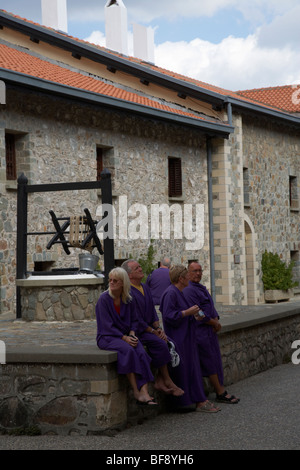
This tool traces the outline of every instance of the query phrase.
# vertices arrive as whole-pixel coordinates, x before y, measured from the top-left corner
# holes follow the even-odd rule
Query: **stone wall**
[[[203,204],[205,208],[204,220],[201,217],[201,230],[205,236],[203,249],[196,252],[186,249],[186,237],[174,240],[174,226],[171,230],[169,238],[154,240],[157,263],[162,254],[169,254],[175,263],[184,262],[199,256],[205,265],[209,267],[207,194],[206,136],[194,130],[125,114],[120,114],[96,107],[55,98],[47,95],[28,93],[7,89],[7,106],[0,110],[0,274],[1,281],[0,296],[0,313],[13,312],[15,308],[16,236],[16,182],[5,181],[5,133],[8,129],[17,137],[17,166],[18,176],[22,171],[29,178],[29,184],[40,184],[95,180],[97,167],[96,155],[98,146],[103,150],[103,166],[112,172],[113,202],[118,226],[121,216],[128,216],[128,225],[133,222],[131,226],[134,232],[138,232],[138,204],[146,205],[149,217],[147,236],[128,237],[128,233],[116,233],[115,248],[115,259],[120,260],[145,255],[151,239],[150,222],[152,204],[176,204],[183,215],[183,204]],[[69,191],[61,193],[29,193],[28,232],[48,232],[54,229],[49,213],[52,208],[59,218],[82,214],[86,206],[94,219],[101,204],[101,195],[96,191]],[[33,270],[36,262],[43,263],[49,268],[70,268],[78,266],[78,249],[71,250],[72,254],[68,257],[59,245],[55,245],[50,251],[45,248],[52,236],[28,236],[28,269]],[[183,197],[178,199],[168,200],[168,157],[182,158]],[[126,207],[120,207],[121,196],[126,196]],[[131,215],[126,213],[131,208]]]
[[[87,435],[103,433],[115,429],[121,429],[128,423],[136,424],[141,420],[157,413],[167,411],[167,398],[159,396],[160,406],[158,410],[145,411],[136,405],[126,379],[117,375],[116,368],[116,353],[101,351],[95,346],[62,350],[58,348],[50,353],[40,350],[27,352],[21,350],[9,353],[6,365],[0,366],[0,432],[40,432],[44,434],[71,435]],[[262,316],[256,321],[243,322],[223,327],[220,339],[226,386],[290,360],[292,353],[291,345],[300,336],[300,309],[278,315],[277,320]]]
[[[20,287],[22,320],[26,321],[69,321],[90,320],[95,318],[95,306],[101,294],[105,289],[104,283],[102,278],[95,278],[83,275],[83,279],[79,279],[72,275],[70,279],[54,279],[51,275],[45,280],[31,279],[16,281]]]
[[[298,263],[300,247],[299,235],[300,229],[300,212],[296,202],[300,197],[300,139],[294,129],[272,119],[260,117],[256,115],[235,112],[233,118],[234,132],[225,143],[220,139],[213,140],[213,186],[215,269],[217,302],[227,305],[246,305],[264,302],[263,287],[261,276],[261,262],[262,254],[266,250],[278,253],[284,261],[289,262],[292,258]],[[298,272],[294,275],[300,279],[299,263],[296,264]],[[292,185],[293,205],[290,201],[290,189]]]
[[[33,429],[38,428],[44,433],[52,433],[60,435],[85,435],[124,425],[127,420],[127,397],[125,384],[120,381],[117,376],[114,363],[108,365],[88,364],[10,364],[2,368],[1,384],[0,423],[0,430],[9,430],[21,428]]]
[[[292,342],[300,338],[300,315],[294,315],[292,316],[265,323],[253,324],[249,327],[236,329],[232,328],[221,330],[219,337],[223,363],[225,380],[226,384],[235,383],[248,377],[259,373],[283,363],[291,360],[292,351],[291,348]]]
[[[262,118],[258,119],[251,116],[242,115],[243,127],[243,168],[248,171],[249,184],[248,188],[249,202],[245,208],[245,212],[252,223],[257,239],[257,259],[260,267],[262,254],[266,250],[279,254],[283,261],[289,262],[293,259],[299,260],[300,244],[299,234],[300,230],[300,214],[299,210],[300,186],[300,145],[299,134],[292,128],[272,120]],[[294,275],[300,280],[300,270],[298,264]],[[263,295],[263,286],[261,281],[259,286],[261,298]],[[298,205],[293,203],[289,198],[293,196],[295,203],[298,197]],[[294,178],[295,185],[291,185],[290,178]]]

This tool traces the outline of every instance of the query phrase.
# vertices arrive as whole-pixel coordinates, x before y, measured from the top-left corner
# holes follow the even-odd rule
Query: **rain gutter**
[[[119,99],[81,89],[68,86],[16,72],[0,68],[0,80],[3,80],[8,85],[16,86],[40,91],[49,94],[58,95],[78,101],[86,102],[106,108],[111,109],[116,109],[127,113],[131,112],[148,118],[166,121],[198,129],[210,135],[217,135],[224,138],[228,138],[229,134],[235,130],[228,124],[194,118],[158,109],[124,100]]]

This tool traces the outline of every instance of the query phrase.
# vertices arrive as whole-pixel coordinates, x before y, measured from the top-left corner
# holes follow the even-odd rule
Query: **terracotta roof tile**
[[[243,91],[239,91],[238,94],[246,98],[254,100],[260,103],[263,103],[270,106],[275,107],[289,113],[300,113],[300,85],[287,85],[285,86],[281,86],[248,90]]]
[[[226,96],[250,103],[256,104],[272,110],[279,110],[288,113],[295,113],[300,112],[300,88],[297,94],[297,87],[291,86],[287,86],[240,91],[235,92],[200,81],[165,69],[143,61],[137,58],[123,55],[101,46],[89,43],[83,40],[39,24],[8,12],[4,10],[0,10],[14,18],[21,20],[31,25],[41,27],[62,37],[69,38],[79,43],[94,47],[97,50],[105,52],[133,63],[141,65],[149,69],[176,79],[192,84],[205,90],[211,91],[226,97]],[[167,107],[152,100],[145,98],[133,93],[117,91],[117,87],[105,88],[103,83],[91,78],[86,78],[79,81],[78,73],[74,80],[73,85],[71,85],[71,72],[68,70],[64,75],[60,69],[57,76],[57,82],[62,83],[62,76],[69,86],[74,86],[110,96],[117,97],[123,96],[120,99],[137,102],[146,106],[157,107],[161,109],[166,109]],[[32,76],[32,62],[29,58],[25,68],[25,59],[23,62],[23,68],[22,73],[27,73]],[[48,75],[45,72],[45,80],[53,80],[55,76],[53,65],[47,67]],[[201,119],[200,116],[171,108],[169,108],[171,112],[174,112]],[[5,51],[1,51],[2,57]],[[44,78],[37,74],[38,78]],[[36,70],[37,71],[38,67],[36,62]],[[42,69],[45,66],[41,65]]]
[[[41,79],[67,86],[92,92],[130,102],[172,113],[178,114],[200,120],[211,121],[194,113],[185,111],[180,109],[176,109],[149,98],[140,95],[136,93],[127,91],[110,84],[105,83],[93,77],[85,75],[81,73],[72,71],[63,67],[41,59],[30,54],[2,44],[0,44],[0,67],[9,70],[24,74]]]

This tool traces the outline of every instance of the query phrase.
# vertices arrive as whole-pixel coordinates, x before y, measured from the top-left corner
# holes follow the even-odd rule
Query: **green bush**
[[[294,262],[292,262],[287,265],[281,260],[278,254],[274,254],[270,252],[265,251],[262,257],[262,279],[264,286],[264,290],[287,290],[297,286],[299,284],[293,281],[293,277],[292,270],[294,266]]]
[[[153,248],[152,239],[150,245],[148,248],[146,255],[138,258],[138,261],[142,268],[144,273],[144,277],[142,281],[142,282],[146,282],[147,277],[153,270],[157,268],[157,264],[155,264],[155,260],[154,259],[156,251],[154,247]]]

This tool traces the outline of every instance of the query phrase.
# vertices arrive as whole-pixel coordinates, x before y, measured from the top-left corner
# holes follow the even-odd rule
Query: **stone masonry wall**
[[[111,428],[124,425],[127,420],[127,389],[123,382],[118,380],[114,364],[105,365],[77,364],[11,364],[4,366],[0,380],[1,399],[0,404],[0,431],[22,428],[33,429],[38,428],[43,434],[74,435],[85,435],[99,432]]]
[[[7,88],[7,105],[0,110],[0,275],[1,282],[0,299],[0,314],[15,310],[16,234],[16,182],[6,181],[5,160],[5,132],[12,132],[16,135],[17,165],[18,176],[22,171],[29,178],[29,184],[55,183],[96,180],[96,147],[102,147],[104,165],[112,174],[114,201],[117,225],[124,214],[124,205],[120,210],[119,203],[121,195],[127,197],[127,209],[134,209],[128,217],[128,225],[132,222],[137,225],[137,239],[127,240],[116,234],[115,247],[115,258],[123,260],[132,255],[136,257],[145,254],[150,243],[151,233],[150,229],[143,240],[139,235],[137,203],[146,205],[149,218],[151,214],[151,204],[176,204],[183,215],[183,203],[204,204],[205,212],[200,231],[204,233],[204,246],[196,253],[192,250],[186,250],[186,238],[174,240],[174,234],[172,230],[168,239],[153,240],[157,262],[162,254],[169,254],[175,263],[185,262],[189,259],[200,258],[205,265],[209,266],[208,239],[207,191],[206,147],[205,136],[194,130],[132,116],[128,114],[118,114],[101,108],[59,99],[40,94],[24,93]],[[83,209],[87,207],[95,219],[102,197],[95,191],[75,191],[59,193],[29,193],[28,230],[32,232],[54,231],[49,211],[53,209],[58,217],[83,214]],[[74,249],[71,256],[67,256],[58,244],[49,251],[45,248],[50,238],[46,236],[28,237],[28,269],[33,271],[35,262],[46,262],[48,267],[78,267],[78,249]],[[168,200],[168,157],[182,158],[183,197],[178,200]],[[195,223],[195,213],[191,222]]]
[[[292,257],[298,262],[300,246],[300,214],[299,209],[300,187],[300,138],[293,128],[279,123],[269,118],[261,118],[247,114],[234,113],[233,122],[235,129],[226,142],[216,138],[213,142],[213,192],[216,294],[218,302],[229,305],[254,304],[264,301],[261,274],[261,262],[262,254],[266,250],[278,253],[285,262],[289,262]],[[293,204],[290,203],[291,178],[293,179],[292,192]],[[297,265],[298,272],[294,274],[300,279],[299,263]]]
[[[295,316],[257,325],[237,330],[225,331],[219,335],[219,340],[221,349],[225,380],[226,384],[235,383],[248,377],[257,374],[282,363],[290,361],[292,353],[291,346],[294,340],[299,339],[300,331],[300,315]]]
[[[69,321],[90,320],[95,318],[95,306],[101,294],[104,290],[104,284],[96,286],[94,285],[84,285],[54,286],[50,287],[36,285],[38,287],[21,288],[21,301],[22,319],[25,321]]]
[[[300,213],[299,209],[300,187],[300,136],[292,129],[268,119],[257,119],[243,114],[243,167],[248,170],[249,185],[248,189],[249,203],[245,208],[245,212],[251,221],[257,237],[257,260],[260,268],[262,255],[265,250],[279,254],[283,261],[290,262],[294,252],[298,254],[297,259],[299,259],[300,243]],[[290,202],[290,177],[294,177],[297,187],[292,188],[298,198],[298,205],[293,206]],[[260,281],[260,295],[263,295],[263,286]],[[300,280],[299,264],[297,276]],[[261,281],[261,267],[259,273]]]

